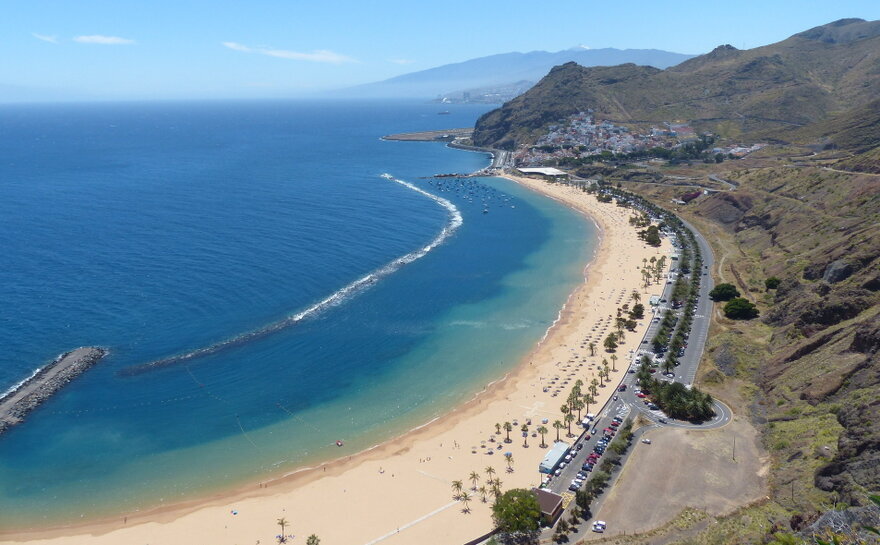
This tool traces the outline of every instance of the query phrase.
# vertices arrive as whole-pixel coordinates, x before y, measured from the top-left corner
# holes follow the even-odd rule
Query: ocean
[[[506,180],[431,178],[436,173],[473,172],[489,164],[489,155],[451,149],[442,144],[382,141],[382,134],[470,126],[488,106],[427,104],[416,102],[266,101],[85,104],[0,106],[0,234],[4,256],[0,278],[0,392],[9,388],[61,353],[84,344],[109,348],[109,355],[0,437],[0,529],[42,527],[124,514],[193,499],[365,449],[434,418],[509,372],[546,332],[570,292],[580,280],[595,243],[595,227],[579,214]]]

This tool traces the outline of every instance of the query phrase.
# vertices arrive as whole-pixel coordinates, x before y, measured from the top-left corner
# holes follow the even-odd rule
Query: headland
[[[420,142],[429,141],[443,141],[450,142],[472,137],[474,129],[472,128],[458,128],[437,130],[394,134],[383,136],[382,140],[403,141],[416,141]]]

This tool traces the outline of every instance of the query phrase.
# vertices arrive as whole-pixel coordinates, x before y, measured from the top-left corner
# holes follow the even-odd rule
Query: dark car
[[[621,384],[618,389],[619,392],[623,392],[626,391],[627,387],[626,384]]]

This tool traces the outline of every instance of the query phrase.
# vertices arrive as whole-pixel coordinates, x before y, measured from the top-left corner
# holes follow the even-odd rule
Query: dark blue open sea
[[[382,134],[470,126],[487,107],[378,102],[306,102],[286,101],[0,106],[0,392],[8,389],[62,352],[84,344],[108,347],[110,355],[31,414],[25,423],[0,436],[0,528],[39,526],[121,514],[195,498],[367,448],[433,418],[511,370],[552,324],[592,253],[595,230],[582,216],[501,179],[427,180],[434,173],[474,171],[488,164],[488,155],[450,149],[441,144],[381,141]]]

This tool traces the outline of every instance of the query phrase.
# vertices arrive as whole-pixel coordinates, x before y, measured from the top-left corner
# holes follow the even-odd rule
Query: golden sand
[[[595,258],[585,271],[585,281],[570,296],[556,324],[515,370],[469,402],[425,426],[351,458],[199,502],[89,525],[5,536],[3,543],[32,543],[108,545],[131,544],[164,545],[202,543],[238,545],[274,542],[279,529],[275,521],[283,516],[290,523],[285,533],[296,536],[289,543],[304,544],[308,535],[317,534],[323,544],[365,545],[379,542],[385,545],[464,543],[491,530],[490,498],[484,503],[479,492],[471,490],[470,473],[479,472],[478,489],[487,478],[485,468],[492,466],[504,489],[536,486],[539,482],[538,464],[547,450],[538,447],[542,438],[530,436],[544,418],[549,419],[548,445],[557,437],[551,423],[562,418],[560,408],[577,378],[589,385],[603,357],[610,359],[601,342],[613,329],[618,306],[633,302],[629,295],[637,288],[644,302],[663,286],[642,289],[642,260],[668,254],[670,247],[652,248],[640,241],[628,221],[632,211],[609,204],[598,203],[595,197],[573,188],[532,179],[508,176],[521,184],[586,214],[600,226],[601,237]],[[599,390],[598,404],[589,409],[594,412],[606,402],[629,365],[628,351],[636,349],[649,322],[647,316],[616,350],[617,362],[609,384]],[[520,425],[532,421],[526,447],[517,425],[507,445],[495,431],[495,424],[516,421]],[[469,513],[464,513],[462,502],[453,500],[452,481],[461,480],[471,497]],[[508,472],[503,453],[513,453],[513,472]],[[596,354],[591,358],[587,343],[596,342]]]

